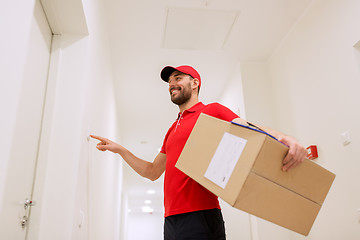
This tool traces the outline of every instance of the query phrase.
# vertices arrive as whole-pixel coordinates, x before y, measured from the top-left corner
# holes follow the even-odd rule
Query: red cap
[[[162,69],[161,74],[161,79],[168,83],[170,75],[175,71],[177,70],[178,71],[189,75],[194,78],[197,78],[199,81],[199,90],[201,86],[201,79],[199,74],[193,67],[185,65],[176,67],[168,66],[167,66]]]

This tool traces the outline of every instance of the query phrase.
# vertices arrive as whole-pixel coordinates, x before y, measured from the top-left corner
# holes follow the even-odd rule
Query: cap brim
[[[163,81],[168,82],[169,80],[170,75],[175,71],[177,70],[175,68],[170,66],[166,66],[166,68],[165,66],[161,72],[161,77]]]

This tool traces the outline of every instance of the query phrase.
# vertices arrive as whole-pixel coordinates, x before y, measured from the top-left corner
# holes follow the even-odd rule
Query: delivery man
[[[96,146],[101,151],[110,151],[118,154],[140,175],[154,181],[160,177],[165,171],[164,186],[164,198],[165,212],[164,235],[164,240],[183,240],[187,239],[198,240],[203,239],[210,240],[221,240],[226,239],[223,219],[217,197],[176,168],[175,165],[188,138],[200,114],[204,113],[223,120],[236,122],[247,125],[246,121],[242,119],[226,107],[217,103],[208,104],[206,105],[199,101],[199,91],[201,87],[201,79],[199,74],[193,67],[184,65],[185,66],[174,67],[168,66],[163,69],[160,74],[162,79],[169,84],[169,90],[171,101],[179,107],[179,113],[177,119],[169,129],[166,135],[160,152],[153,162],[148,162],[137,157],[121,145],[102,137],[90,135],[92,137],[101,141]],[[269,128],[260,127],[265,131],[274,136],[281,142],[288,146],[289,150],[287,156],[284,158],[282,170],[287,171],[303,162],[307,154],[306,150],[296,139]]]

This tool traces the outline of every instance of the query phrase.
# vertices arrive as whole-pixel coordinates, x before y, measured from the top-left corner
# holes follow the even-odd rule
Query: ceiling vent
[[[190,9],[168,8],[164,34],[163,45],[164,48],[173,49],[204,50],[218,50],[223,47],[240,13],[236,11],[226,11],[202,9]]]

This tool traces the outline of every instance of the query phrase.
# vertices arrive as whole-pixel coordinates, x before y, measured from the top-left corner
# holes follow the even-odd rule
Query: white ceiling
[[[311,0],[153,0],[107,0],[107,11],[111,50],[114,66],[115,90],[118,112],[119,141],[136,155],[150,161],[154,159],[162,143],[163,138],[168,128],[177,116],[178,109],[170,102],[166,84],[161,80],[159,75],[162,68],[167,65],[176,65],[187,64],[192,65],[199,71],[203,81],[200,96],[201,100],[206,103],[219,100],[229,75],[238,62],[262,62],[267,60],[281,43],[282,40],[305,11]],[[146,189],[152,188],[157,190],[158,195],[153,202],[161,209],[162,203],[162,178],[154,183],[142,179],[126,166],[124,183],[125,193],[129,194],[129,208],[139,208],[142,204],[146,197]]]
[[[231,32],[239,13],[238,11],[227,11],[208,9],[168,8],[166,14],[163,45],[164,48],[172,49],[195,50],[221,50],[226,43],[226,41]]]

